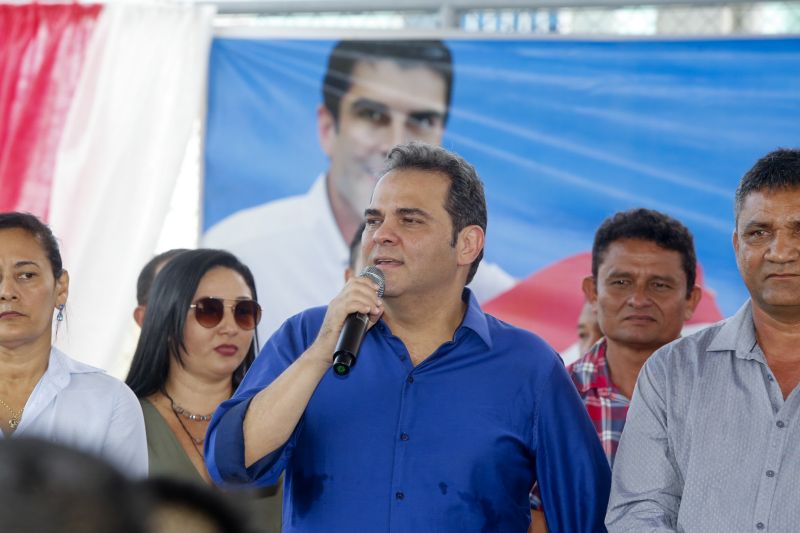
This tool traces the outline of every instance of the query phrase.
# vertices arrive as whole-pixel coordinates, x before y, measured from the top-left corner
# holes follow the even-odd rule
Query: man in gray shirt
[[[800,150],[780,149],[762,158],[745,174],[737,190],[735,204],[736,226],[732,239],[738,266],[751,298],[732,318],[661,348],[647,361],[638,379],[613,471],[612,492],[606,522],[610,532],[796,532],[800,521],[800,391],[800,285]]]

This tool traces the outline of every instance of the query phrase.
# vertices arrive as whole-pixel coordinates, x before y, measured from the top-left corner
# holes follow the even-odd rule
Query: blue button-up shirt
[[[605,532],[602,522],[607,502],[610,479],[608,463],[584,407],[557,354],[538,337],[484,314],[468,290],[464,292],[469,306],[455,336],[415,367],[403,342],[381,320],[366,334],[356,366],[345,379],[330,372],[323,377],[293,434],[283,447],[245,469],[242,424],[251,398],[268,385],[307,349],[317,336],[326,308],[314,308],[289,319],[271,338],[235,394],[217,410],[208,430],[206,457],[210,474],[218,484],[273,484],[285,467],[284,532],[526,532],[530,518],[528,492],[538,478],[551,532]]]

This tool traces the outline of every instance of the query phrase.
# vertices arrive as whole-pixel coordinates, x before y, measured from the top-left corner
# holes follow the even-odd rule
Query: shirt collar
[[[51,349],[47,368],[32,392],[25,407],[25,411],[27,418],[23,418],[19,429],[23,430],[37,418],[52,402],[60,392],[69,386],[73,374],[101,372],[101,370],[69,358],[54,345]]]
[[[475,332],[490,350],[493,346],[486,315],[481,309],[473,292],[469,289],[465,288],[462,294],[462,299],[467,305],[467,309],[461,324],[456,333],[463,328],[467,328]]]
[[[53,383],[62,387],[68,385],[71,374],[94,373],[103,371],[95,367],[73,360],[53,345],[51,350],[48,367],[45,373],[47,379],[52,381]]]
[[[733,351],[738,358],[745,359],[752,359],[763,360],[763,355],[758,347],[752,314],[752,302],[748,299],[735,315],[725,321],[716,335],[707,348],[707,352]]]
[[[339,262],[346,267],[349,260],[349,236],[347,241],[340,231],[333,212],[329,199],[328,187],[327,186],[328,181],[325,172],[317,177],[306,195],[309,200],[308,205],[310,209],[308,216],[316,217],[319,222],[317,227],[322,233],[323,239],[328,240],[335,245],[338,250]]]
[[[606,354],[607,346],[606,338],[603,337],[591,347],[589,351],[572,365],[572,373],[577,376],[579,383],[577,387],[581,394],[585,394],[592,389],[596,389],[601,396],[608,396],[612,393],[619,393],[609,377]]]

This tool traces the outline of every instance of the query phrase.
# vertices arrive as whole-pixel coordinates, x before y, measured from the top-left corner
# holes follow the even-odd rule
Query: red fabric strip
[[[46,220],[56,153],[91,33],[102,6],[98,5],[29,5],[0,5],[0,211],[22,210],[32,212]]]

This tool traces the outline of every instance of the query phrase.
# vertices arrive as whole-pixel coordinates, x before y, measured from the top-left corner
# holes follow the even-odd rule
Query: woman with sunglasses
[[[82,450],[101,457],[129,475],[145,477],[148,469],[144,422],[136,398],[124,384],[101,370],[72,359],[52,345],[54,317],[57,325],[63,323],[69,288],[69,275],[63,267],[59,246],[50,229],[33,215],[19,212],[0,213],[0,431],[0,438],[36,437]]]
[[[141,332],[126,382],[139,398],[145,419],[151,476],[164,476],[211,484],[202,455],[207,426],[216,407],[230,397],[246,373],[256,354],[255,329],[261,316],[253,277],[249,269],[230,253],[220,250],[201,249],[183,252],[166,264],[156,277],[150,290]],[[246,499],[254,525],[261,531],[277,531],[280,526],[280,495],[275,490]]]

